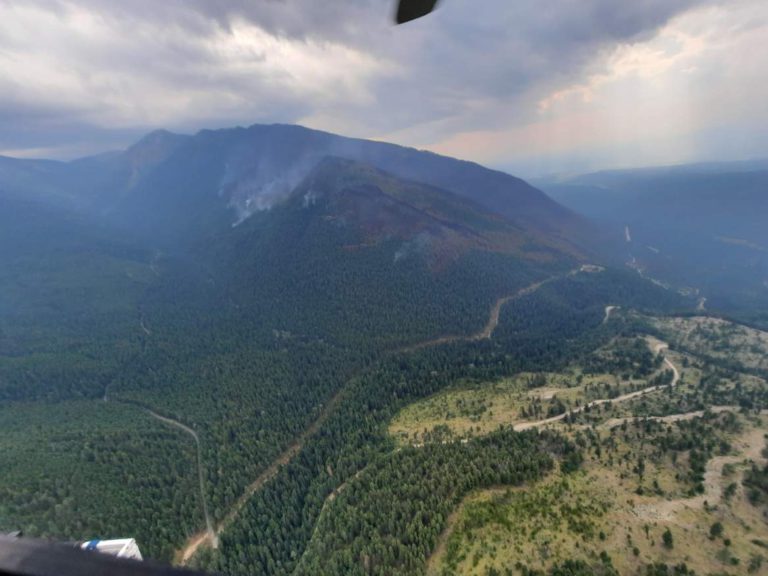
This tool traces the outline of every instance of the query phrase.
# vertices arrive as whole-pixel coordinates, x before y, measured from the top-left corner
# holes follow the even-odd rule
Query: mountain
[[[614,245],[623,246],[626,260],[643,272],[658,279],[698,291],[708,307],[731,313],[739,313],[768,308],[768,228],[765,224],[768,211],[768,173],[764,160],[739,163],[718,163],[594,173],[557,181],[539,183],[553,198],[583,215],[601,221],[614,230]]]
[[[138,534],[152,557],[170,559],[187,535],[199,529],[201,493],[166,488],[189,482],[188,464],[160,473],[168,460],[191,457],[189,437],[155,420],[153,413],[182,422],[200,436],[199,472],[212,517],[220,521],[250,484],[318,418],[349,379],[374,360],[421,342],[482,332],[495,302],[536,282],[565,274],[581,262],[567,241],[545,232],[549,207],[554,221],[578,219],[520,180],[462,162],[387,145],[360,143],[291,126],[205,132],[192,137],[155,132],[125,151],[68,162],[3,160],[0,178],[0,425],[18,431],[0,463],[15,472],[0,481],[0,529],[24,528],[27,534],[79,540],[100,533]],[[458,179],[464,170],[479,182],[500,182],[521,211],[539,211],[537,226],[502,214],[484,205],[480,187],[471,195],[402,176],[370,162],[327,154],[343,146],[375,151],[393,167],[401,155],[407,172],[427,174],[431,165],[452,166]],[[52,458],[48,445],[62,436],[67,444]],[[13,503],[38,501],[45,500],[39,509]],[[83,480],[66,483],[76,470]],[[29,430],[27,420],[45,424]]]
[[[363,245],[346,247],[350,250],[359,249],[392,239],[424,246],[438,260],[480,249],[495,252],[503,252],[533,259],[551,260],[557,254],[547,253],[522,229],[503,217],[466,198],[436,187],[401,179],[366,164],[340,158],[328,157],[317,166],[291,194],[293,200],[300,198],[305,209],[321,204],[323,218],[335,221],[341,226],[354,226],[363,239]]]
[[[764,193],[768,182],[768,167],[758,161],[743,163],[699,164],[666,168],[650,168],[641,170],[609,171],[580,176],[560,182],[541,183],[549,193],[560,202],[593,218],[615,220],[634,215],[636,220],[650,220],[655,217],[661,221],[674,220],[686,229],[710,229],[719,235],[741,235],[759,243],[768,243],[768,230],[762,224],[762,216],[768,204],[768,196]],[[657,213],[656,207],[663,207],[663,213]]]
[[[109,243],[151,255],[160,252],[176,264],[174,282],[188,287],[199,311],[236,303],[261,319],[259,334],[288,329],[297,333],[353,338],[352,332],[340,334],[338,318],[356,319],[369,314],[365,336],[380,342],[465,330],[475,326],[492,302],[519,282],[586,259],[592,226],[520,179],[471,163],[394,145],[346,138],[297,126],[258,125],[245,129],[206,130],[189,137],[156,130],[122,152],[107,153],[70,162],[58,162],[3,159],[0,175],[0,198],[42,208],[53,221],[78,221],[77,233],[109,239]],[[156,313],[171,309],[173,286],[151,292],[164,295],[155,306]],[[397,325],[407,317],[413,333]]]
[[[58,326],[69,326],[87,302],[97,303],[127,294],[120,266],[131,271],[137,258],[145,270],[125,272],[135,280],[115,325],[135,322],[136,307],[175,326],[188,322],[193,311],[201,317],[232,319],[246,309],[258,338],[268,341],[276,330],[345,344],[366,341],[380,347],[440,334],[465,332],[479,327],[493,301],[521,284],[573,266],[585,257],[579,233],[590,228],[580,219],[522,180],[466,162],[387,144],[355,140],[293,126],[278,125],[202,132],[190,137],[159,131],[151,133],[126,150],[65,162],[2,159],[0,177],[0,201],[6,204],[5,250],[0,256],[6,268],[6,310],[26,310],[25,323],[56,317]],[[146,278],[146,266],[155,272],[157,254],[163,254],[166,275]],[[48,278],[44,289],[23,291],[41,278]],[[109,272],[95,280],[92,263]],[[80,282],[94,281],[94,291],[81,287]]]
[[[3,160],[13,168],[0,174],[0,191],[9,189],[30,195],[67,199],[72,205],[110,218],[124,227],[146,234],[162,231],[163,238],[168,241],[212,231],[224,223],[237,223],[285,198],[325,157],[334,156],[366,163],[404,179],[435,186],[474,201],[532,234],[547,238],[564,250],[582,254],[592,231],[588,223],[520,179],[467,162],[390,144],[347,138],[298,126],[278,125],[256,125],[251,127],[201,132],[193,136],[181,136],[162,131],[153,133],[125,151],[64,163],[31,164],[25,161]]]
[[[575,266],[575,258],[553,247],[548,239],[534,236],[475,202],[436,187],[402,179],[364,163],[330,156],[319,163],[285,200],[214,237],[209,244],[198,252],[240,307],[262,319],[261,325],[273,329],[333,338],[341,342],[372,340],[380,346],[431,334],[460,333],[476,329],[494,300],[522,283]]]

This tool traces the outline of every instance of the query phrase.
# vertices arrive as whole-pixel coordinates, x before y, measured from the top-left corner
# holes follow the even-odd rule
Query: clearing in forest
[[[723,574],[762,573],[768,566],[768,530],[763,519],[764,507],[753,505],[743,484],[745,473],[751,469],[751,461],[763,466],[766,460],[760,453],[765,444],[766,418],[738,421],[744,431],[734,434],[730,416],[718,415],[703,425],[686,422],[677,425],[661,424],[648,430],[640,423],[621,430],[600,433],[588,441],[588,455],[581,471],[572,474],[554,473],[547,479],[526,489],[497,489],[480,491],[466,498],[453,515],[428,565],[428,574],[436,575],[505,573],[507,567],[547,570],[567,560],[580,560],[593,567],[607,562],[601,555],[605,551],[619,574],[643,573],[644,567],[658,562],[674,566],[684,563],[698,574],[711,573],[714,566]],[[689,450],[670,450],[659,455],[650,443],[658,439],[673,440],[695,432],[704,445],[708,439],[729,440],[733,445],[727,456],[713,456],[706,464],[704,493],[698,494],[695,462]],[[670,530],[672,545],[665,545],[665,531]]]
[[[547,571],[567,560],[581,561],[595,570],[609,562],[619,574],[645,573],[647,566],[658,563],[673,567],[683,564],[698,574],[768,574],[768,494],[754,487],[766,482],[766,446],[768,385],[761,371],[768,355],[768,334],[715,319],[644,318],[673,348],[655,338],[618,339],[584,359],[581,364],[558,373],[524,374],[492,383],[467,382],[406,407],[391,422],[389,431],[401,445],[446,442],[490,433],[502,426],[529,427],[554,426],[583,449],[583,468],[569,475],[559,471],[528,489],[499,487],[470,494],[450,516],[447,527],[428,562],[429,575],[519,573],[522,568]],[[553,415],[568,410],[568,417],[552,423]],[[636,389],[647,389],[646,394],[628,395]]]
[[[593,354],[586,366],[576,366],[559,373],[524,373],[496,382],[466,382],[406,407],[391,422],[389,432],[402,445],[469,437],[488,434],[503,425],[516,426],[522,428],[535,427],[573,412],[578,412],[588,405],[608,401],[622,402],[629,395],[672,382],[663,378],[670,368],[661,353],[664,343],[649,339],[636,338],[617,341]]]

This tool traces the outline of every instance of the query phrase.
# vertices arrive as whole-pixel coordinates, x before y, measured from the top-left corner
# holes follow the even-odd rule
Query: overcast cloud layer
[[[398,28],[390,25],[394,3],[387,0],[130,0],[0,0],[0,155],[67,158],[125,146],[149,130],[161,127],[183,132],[259,122],[292,122],[344,134],[395,141],[529,174],[612,166],[768,156],[768,81],[768,3],[763,0],[637,0],[444,0],[435,15]]]

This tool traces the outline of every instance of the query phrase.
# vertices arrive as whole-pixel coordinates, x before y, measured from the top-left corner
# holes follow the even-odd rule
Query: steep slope
[[[370,341],[383,345],[406,342],[432,334],[463,332],[478,328],[495,298],[530,280],[573,265],[573,258],[547,246],[498,215],[450,192],[397,178],[365,164],[330,157],[321,162],[283,202],[217,237],[202,253],[243,309],[252,309],[268,329],[333,338],[346,343]]]
[[[107,153],[74,161],[67,164],[63,185],[78,205],[89,211],[100,214],[111,211],[117,203],[155,169],[168,159],[187,141],[188,137],[171,133],[163,130],[158,130],[147,135],[124,151]]]
[[[443,251],[452,249],[455,256],[474,249],[508,253],[551,261],[555,255],[529,243],[530,237],[523,229],[501,216],[472,201],[442,189],[401,179],[369,165],[339,158],[330,157],[321,161],[318,166],[292,194],[302,197],[305,207],[321,202],[325,204],[325,217],[355,226],[366,240],[362,247],[391,238],[407,242],[417,240],[429,246],[432,256],[439,259],[444,256],[450,258],[451,254],[443,255]]]

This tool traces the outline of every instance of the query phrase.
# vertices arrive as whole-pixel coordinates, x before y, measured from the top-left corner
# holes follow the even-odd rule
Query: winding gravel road
[[[579,268],[572,270],[565,274],[557,275],[534,283],[517,291],[513,294],[499,298],[491,308],[488,321],[482,330],[474,334],[468,335],[450,335],[428,340],[400,349],[399,352],[406,353],[455,342],[472,342],[490,339],[499,324],[501,310],[506,304],[512,301],[534,293],[544,286],[555,281],[574,276],[581,273],[589,273],[603,270],[598,266],[584,265]]]
[[[190,435],[194,439],[196,446],[197,464],[200,494],[206,526],[207,537],[215,548],[218,544],[218,539],[209,512],[206,498],[201,446],[198,434],[191,428],[173,419],[165,417],[149,409],[143,409],[151,416],[161,422],[178,429]]]
[[[669,359],[665,357],[663,362],[673,371],[673,379],[671,383],[667,385],[661,385],[649,387],[611,399],[602,399],[596,400],[577,408],[565,412],[557,416],[534,422],[526,422],[515,425],[513,430],[522,431],[537,428],[561,421],[572,415],[580,413],[589,408],[609,403],[618,404],[660,390],[670,388],[676,386],[680,379],[680,374],[677,368]],[[668,349],[668,345],[659,341],[655,346],[655,351],[658,355],[662,350]]]

